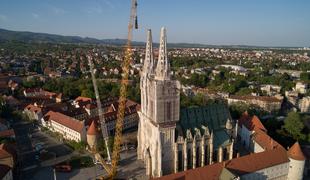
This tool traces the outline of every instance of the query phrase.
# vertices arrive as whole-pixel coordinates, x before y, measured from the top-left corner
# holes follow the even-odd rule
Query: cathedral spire
[[[149,74],[147,73],[153,74],[154,72],[154,62],[153,55],[152,38],[152,34],[151,29],[148,29],[147,31],[147,35],[146,48],[144,64],[143,69],[144,73]]]
[[[168,59],[166,43],[167,43],[166,30],[163,26],[161,29],[160,39],[159,54],[157,65],[156,68],[156,74],[155,78],[161,80],[169,80],[170,78],[170,65]]]

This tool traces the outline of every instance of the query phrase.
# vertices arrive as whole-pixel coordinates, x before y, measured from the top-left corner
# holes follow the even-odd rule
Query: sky
[[[160,29],[163,26],[167,28],[167,35],[168,43],[199,43],[213,45],[248,45],[271,46],[289,46],[310,47],[310,0],[138,0],[138,18],[140,29],[134,31],[133,38],[138,41],[145,41],[146,37],[146,29],[152,29],[154,42],[158,42]],[[23,31],[41,32],[64,35],[76,35],[84,37],[92,37],[100,39],[119,38],[127,38],[127,29],[130,10],[130,0],[0,0],[0,28],[12,30]]]

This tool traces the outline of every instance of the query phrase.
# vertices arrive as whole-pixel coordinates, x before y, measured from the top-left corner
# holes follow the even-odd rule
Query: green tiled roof
[[[180,126],[182,130],[183,131],[177,134],[183,134],[184,137],[186,133],[186,129],[187,131],[189,128],[194,136],[194,128],[196,128],[201,129],[202,125],[207,126],[209,129],[211,134],[212,130],[214,134],[214,144],[216,148],[220,145],[224,145],[229,142],[229,137],[226,132],[225,130],[225,126],[227,119],[231,117],[230,116],[228,108],[223,104],[213,104],[208,106],[200,107],[193,107],[185,108],[181,109],[180,116],[179,126]]]

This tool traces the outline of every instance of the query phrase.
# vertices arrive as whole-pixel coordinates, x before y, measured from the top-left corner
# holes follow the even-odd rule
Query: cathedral
[[[222,161],[228,160],[233,158],[233,148],[235,139],[237,135],[237,127],[230,117],[229,111],[225,105],[218,104],[210,105],[203,107],[191,107],[180,110],[180,82],[173,79],[171,75],[170,64],[168,59],[166,29],[162,27],[160,35],[160,41],[158,59],[154,58],[153,51],[151,30],[147,30],[147,37],[145,55],[143,66],[140,77],[141,100],[141,110],[139,111],[138,144],[137,153],[139,159],[143,160],[146,166],[146,173],[151,177],[158,177],[169,174],[196,168]]]

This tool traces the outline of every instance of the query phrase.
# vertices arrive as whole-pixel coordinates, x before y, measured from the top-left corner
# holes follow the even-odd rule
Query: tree
[[[288,115],[285,120],[284,123],[284,128],[294,139],[299,140],[304,140],[305,138],[303,133],[302,135],[302,131],[304,128],[305,127],[301,117],[299,113],[295,112],[291,111],[293,112],[288,113]]]
[[[94,91],[93,91],[90,89],[84,89],[83,91],[82,89],[81,96],[84,97],[95,98],[95,96]]]
[[[306,72],[304,72],[300,74],[300,78],[302,81],[309,82],[310,80],[310,73]]]

